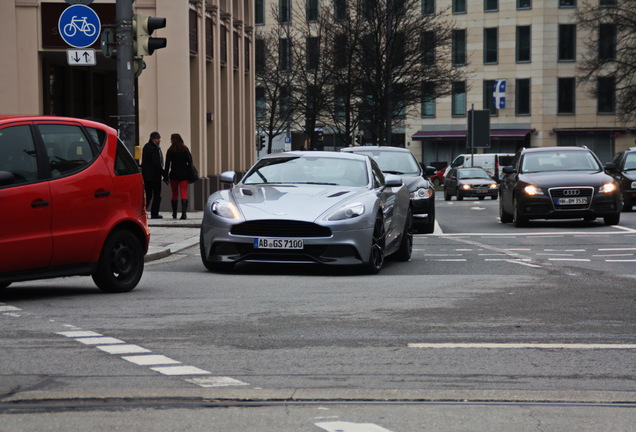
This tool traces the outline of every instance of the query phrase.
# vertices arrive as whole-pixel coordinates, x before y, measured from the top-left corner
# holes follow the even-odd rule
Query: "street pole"
[[[136,137],[135,94],[135,81],[133,55],[133,32],[132,27],[133,15],[132,4],[134,0],[116,0],[116,35],[117,57],[117,91],[118,113],[118,124],[119,136],[131,153],[135,155]]]

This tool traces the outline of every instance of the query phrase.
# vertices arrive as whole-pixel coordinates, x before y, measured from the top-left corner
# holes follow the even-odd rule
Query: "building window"
[[[260,86],[255,88],[256,110],[256,120],[264,120],[266,117],[266,105],[265,92],[265,88]]]
[[[264,72],[266,63],[265,62],[266,57],[265,54],[265,43],[264,39],[260,38],[255,38],[255,67],[257,73]]]
[[[576,86],[575,78],[558,78],[557,114],[575,114]]]
[[[281,88],[281,94],[279,110],[279,116],[284,119],[288,117],[291,113],[291,106],[292,108],[291,99],[292,94],[290,86],[285,86]]]
[[[347,0],[334,0],[334,15],[336,20],[343,20],[346,18],[347,14]]]
[[[466,65],[466,29],[461,29],[459,30],[453,30],[452,41],[452,65]]]
[[[223,25],[221,25],[220,32],[220,61],[221,65],[226,65],[227,63],[227,32],[228,34],[227,28]]]
[[[452,116],[466,116],[466,83],[463,81],[457,81],[452,83]]]
[[[516,29],[516,62],[531,62],[531,26],[517,26]]]
[[[278,18],[280,23],[290,23],[291,21],[291,0],[279,0],[279,8],[278,12],[279,16]]]
[[[319,58],[320,50],[320,39],[317,37],[306,37],[306,66],[308,70],[316,70],[318,67]]]
[[[558,54],[558,61],[571,61],[576,60],[576,24],[560,24],[558,34],[559,39]]]
[[[617,32],[615,24],[601,24],[599,27],[599,60],[604,61],[611,61],[616,59]]]
[[[484,63],[489,64],[498,63],[498,28],[485,28],[484,31]]]
[[[515,108],[515,115],[531,115],[530,92],[530,79],[516,79],[515,94],[515,99],[516,103]]]
[[[435,12],[435,0],[422,0],[422,14],[425,15],[433,15]]]
[[[233,66],[236,70],[237,69],[239,68],[240,56],[240,36],[238,32],[234,32],[233,35]]]
[[[285,38],[279,38],[279,68],[281,71],[285,71],[289,70],[290,62],[290,46],[289,39]]]
[[[532,0],[517,0],[517,9],[531,9],[532,7]]]
[[[306,3],[306,20],[309,22],[316,22],[318,19],[318,6],[319,8],[318,0],[307,0]]]
[[[467,11],[466,4],[466,0],[453,0],[452,3],[452,13],[466,13]]]
[[[484,3],[484,10],[487,11],[497,11],[498,9],[498,0],[485,0]]]
[[[615,79],[612,75],[607,77],[598,77],[597,86],[598,114],[611,114],[615,113],[615,104],[616,100],[615,93]]]
[[[498,109],[495,104],[493,95],[494,91],[495,80],[483,80],[483,110],[489,110],[491,116],[498,116]]]
[[[559,0],[559,7],[576,7],[576,0]]]
[[[429,66],[434,65],[435,61],[435,47],[436,43],[434,31],[424,31],[421,36],[422,56],[422,64],[425,66]]]
[[[265,23],[265,10],[264,12],[265,4],[265,0],[255,0],[255,24],[258,25],[264,25]]]
[[[346,101],[345,96],[347,93],[347,86],[340,86],[336,85],[333,96],[334,106],[334,112],[336,117],[340,119],[345,118],[346,112]]]
[[[422,92],[421,115],[423,117],[435,117],[436,113],[436,102],[435,97],[434,84],[430,82],[422,82]]]
[[[616,7],[617,5],[617,0],[600,0],[599,3],[600,7]]]
[[[342,69],[346,67],[348,62],[347,55],[347,44],[348,46],[347,37],[345,34],[339,34],[335,36],[334,43],[334,66],[338,69]]]

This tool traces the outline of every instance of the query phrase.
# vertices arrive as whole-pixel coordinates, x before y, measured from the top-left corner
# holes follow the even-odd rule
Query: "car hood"
[[[633,181],[636,180],[636,171],[632,170],[628,171],[622,171],[622,174],[624,177]]]
[[[491,179],[483,178],[471,178],[467,179],[459,179],[458,182],[462,184],[477,185],[489,184],[496,183],[495,180]]]
[[[311,185],[236,185],[231,192],[232,197],[246,220],[271,219],[292,219],[313,222],[329,209],[344,201],[353,201],[357,195],[368,192],[368,189],[358,187]]]
[[[614,180],[611,177],[603,172],[577,171],[567,171],[565,172],[557,172],[535,173],[521,174],[518,179],[523,182],[544,188],[557,187],[584,186],[591,186],[598,187]]]
[[[431,186],[428,181],[421,176],[414,176],[400,175],[406,187],[409,192],[413,192],[422,187],[427,188]]]

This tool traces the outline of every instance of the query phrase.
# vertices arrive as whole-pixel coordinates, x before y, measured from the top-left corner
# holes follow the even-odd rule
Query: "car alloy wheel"
[[[612,215],[606,216],[604,217],[604,221],[605,225],[618,225],[620,221],[620,213],[617,213]]]
[[[412,253],[413,241],[413,216],[412,211],[409,207],[409,209],[405,223],[405,226],[403,231],[399,249],[395,254],[395,258],[399,261],[409,261],[411,257]]]
[[[503,207],[504,203],[504,201],[502,197],[499,201],[499,210],[500,222],[503,223],[509,223],[513,221],[513,216],[509,213],[506,212]]]
[[[141,242],[132,232],[125,230],[120,230],[112,233],[106,241],[103,247],[96,272],[92,276],[95,283],[102,291],[114,293],[130,291],[136,287],[143,273],[144,263],[144,255]]]
[[[365,267],[370,274],[377,274],[382,268],[384,263],[385,253],[384,249],[385,245],[385,237],[384,222],[381,214],[378,214],[375,219],[374,227],[372,237],[371,249],[369,259]]]
[[[519,214],[519,209],[520,205],[515,197],[513,200],[513,212],[514,210],[513,219],[514,223],[516,227],[522,227],[527,226],[528,222],[528,218],[524,217]]]

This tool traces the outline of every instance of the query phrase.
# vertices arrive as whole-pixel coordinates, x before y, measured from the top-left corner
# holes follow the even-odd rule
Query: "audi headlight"
[[[330,221],[333,221],[349,219],[357,217],[365,213],[365,207],[363,203],[357,202],[355,203],[351,203],[344,206],[329,215],[326,219]]]
[[[617,186],[616,183],[612,182],[611,183],[607,183],[600,187],[599,189],[599,193],[611,193],[617,190]]]
[[[467,190],[471,189],[471,185],[469,184],[462,184],[460,189]]]
[[[430,188],[419,188],[415,191],[410,193],[411,200],[412,199],[426,199],[430,198],[433,194],[433,190]]]
[[[533,185],[529,185],[524,188],[524,191],[527,195],[532,196],[544,195],[543,191],[539,188]]]
[[[233,219],[239,219],[240,215],[238,210],[236,206],[232,203],[222,199],[217,199],[212,203],[211,208],[212,213],[224,218]]]

